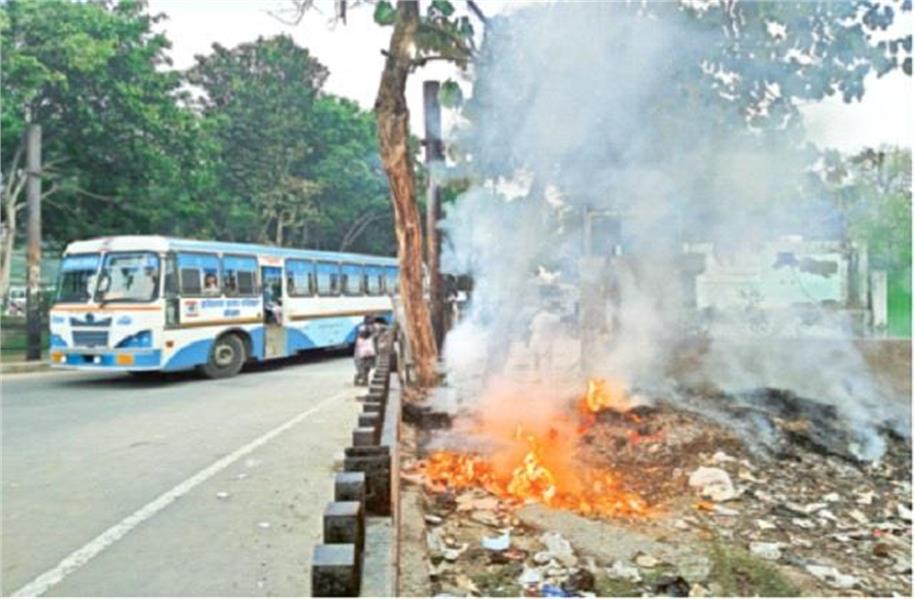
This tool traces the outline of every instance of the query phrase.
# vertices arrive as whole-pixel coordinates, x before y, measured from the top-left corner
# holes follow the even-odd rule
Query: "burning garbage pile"
[[[426,528],[430,592],[451,595],[583,596],[598,595],[906,594],[911,589],[911,450],[904,439],[888,436],[886,453],[880,462],[861,462],[822,435],[832,424],[825,415],[805,409],[802,399],[782,393],[768,412],[754,405],[778,441],[759,449],[721,408],[713,418],[706,404],[646,400],[611,380],[592,378],[583,391],[561,403],[564,409],[545,418],[521,400],[512,411],[456,418],[450,431],[421,431],[415,460],[404,464],[403,481],[421,492]],[[744,420],[747,401],[730,401]],[[724,402],[722,395],[705,394],[704,402]],[[467,447],[466,439],[482,435],[485,441]]]
[[[495,453],[487,458],[479,454],[439,451],[432,454],[418,466],[427,487],[432,490],[460,489],[479,487],[511,504],[539,503],[558,509],[567,509],[586,515],[608,517],[649,515],[648,504],[640,496],[627,490],[618,473],[598,468],[583,468],[577,465],[574,455],[577,442],[595,422],[596,415],[605,410],[622,408],[625,400],[620,389],[610,389],[603,379],[594,379],[588,382],[588,389],[579,402],[580,419],[576,423],[569,418],[551,422],[545,432],[526,429],[518,423],[508,439],[503,439]]]

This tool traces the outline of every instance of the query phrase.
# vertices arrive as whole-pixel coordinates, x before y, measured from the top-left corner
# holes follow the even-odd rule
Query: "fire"
[[[440,451],[429,456],[422,466],[425,483],[434,490],[480,487],[512,504],[539,503],[558,509],[567,509],[586,515],[605,517],[649,516],[650,508],[638,494],[626,490],[616,474],[608,471],[581,467],[573,460],[574,449],[582,430],[571,423],[556,418],[547,425],[548,429],[539,432],[517,425],[499,450],[487,457],[471,453]],[[628,400],[621,386],[610,384],[599,378],[588,382],[587,394],[581,400],[579,408],[585,419],[593,419],[595,413],[607,409],[627,410]]]
[[[596,423],[596,414],[606,410],[611,410],[619,412],[627,412],[631,406],[627,393],[622,385],[614,381],[609,382],[601,378],[588,379],[586,392],[581,398],[578,404],[578,411],[582,418],[578,433],[584,433]]]
[[[626,392],[622,385],[614,381],[609,382],[601,378],[588,379],[587,391],[579,403],[579,411],[583,414],[594,414],[606,410],[613,410],[621,412],[629,410],[631,406]]]

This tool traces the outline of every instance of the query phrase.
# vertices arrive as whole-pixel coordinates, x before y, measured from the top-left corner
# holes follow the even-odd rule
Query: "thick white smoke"
[[[736,260],[784,234],[817,235],[817,225],[833,217],[801,195],[805,167],[788,136],[748,131],[744,109],[720,100],[719,73],[708,72],[703,57],[716,41],[688,27],[687,18],[668,10],[662,19],[643,13],[637,4],[578,3],[530,7],[494,22],[487,28],[484,56],[475,74],[474,93],[464,112],[470,124],[458,130],[451,142],[464,156],[477,184],[446,211],[443,265],[445,272],[473,275],[473,298],[464,319],[447,337],[445,354],[451,382],[472,397],[494,378],[509,378],[523,366],[565,388],[593,374],[624,382],[630,389],[664,393],[673,401],[677,382],[711,384],[729,393],[766,386],[792,389],[805,397],[834,405],[857,437],[857,454],[875,459],[884,449],[876,429],[889,418],[910,421],[906,407],[884,401],[843,325],[829,328],[831,340],[823,351],[789,351],[789,342],[769,334],[763,341],[738,340],[739,352],[712,325],[706,351],[683,372],[680,353],[694,332],[683,306],[693,292],[683,256],[686,243],[711,243],[716,261]],[[624,248],[624,256],[611,258],[604,265],[584,259],[588,237],[598,253],[613,254],[606,239]],[[609,214],[620,229],[587,234],[587,213]],[[595,307],[584,298],[601,298]]]

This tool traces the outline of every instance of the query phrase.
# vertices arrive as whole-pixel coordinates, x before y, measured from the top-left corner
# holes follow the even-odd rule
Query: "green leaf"
[[[452,13],[453,15],[455,9],[449,0],[433,0],[430,7],[430,13],[435,12],[439,13],[445,17],[449,17]]]
[[[439,90],[439,101],[442,106],[449,108],[455,108],[460,106],[463,102],[463,94],[459,85],[454,80],[446,80],[441,86]]]
[[[374,21],[381,26],[393,25],[396,18],[396,10],[389,0],[381,0],[375,5],[374,17]]]

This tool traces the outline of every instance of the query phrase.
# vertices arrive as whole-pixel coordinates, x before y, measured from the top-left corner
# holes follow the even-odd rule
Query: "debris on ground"
[[[618,472],[625,489],[642,497],[651,507],[650,516],[599,520],[534,504],[524,505],[481,488],[430,487],[424,484],[418,464],[406,464],[401,481],[422,488],[433,593],[450,595],[533,596],[636,596],[810,595],[911,596],[911,447],[909,441],[886,435],[887,450],[878,462],[862,462],[814,426],[801,426],[790,395],[774,394],[776,409],[767,422],[783,436],[770,448],[745,445],[738,430],[688,410],[660,403],[637,408],[637,417],[602,412],[581,437],[575,460]],[[761,409],[761,392],[742,402],[753,409]],[[816,417],[828,422],[829,414],[804,404]]]

